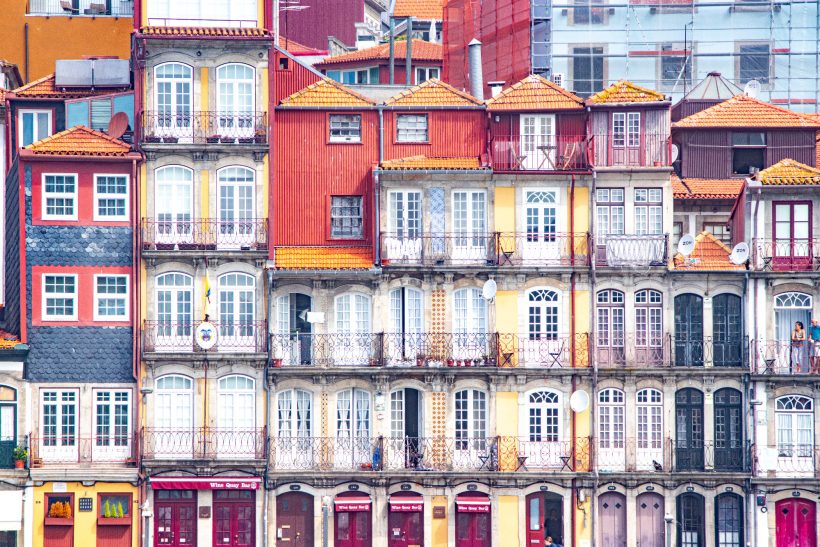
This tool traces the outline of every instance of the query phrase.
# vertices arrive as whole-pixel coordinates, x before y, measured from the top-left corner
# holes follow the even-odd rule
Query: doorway
[[[542,545],[547,537],[551,537],[554,544],[564,545],[563,527],[563,496],[552,492],[540,491],[527,496],[527,539],[528,545]]]
[[[335,515],[334,524],[335,547],[372,547],[372,536],[371,499],[367,494],[352,491],[342,493],[336,496],[334,511]]]
[[[213,545],[217,546],[238,547],[253,547],[255,543],[255,492],[250,490],[224,490],[213,492]]]
[[[197,544],[197,520],[196,515],[197,501],[196,492],[192,490],[156,490],[155,495],[155,511],[154,546],[159,547],[187,547]]]
[[[675,297],[674,302],[675,334],[675,366],[703,366],[703,298],[694,294],[682,294]]]
[[[389,502],[388,527],[388,547],[421,547],[424,542],[424,524],[423,513],[424,507],[423,498],[420,494],[413,492],[403,492],[390,495]]]
[[[491,510],[489,497],[485,493],[475,492],[466,492],[456,496],[456,547],[491,547]]]
[[[637,496],[637,528],[636,532],[637,544],[641,547],[664,547],[664,519],[665,509],[663,496],[657,493],[651,492],[647,492]]]
[[[312,325],[308,320],[308,314],[312,307],[312,300],[310,296],[302,293],[291,293],[277,298],[276,333],[275,339],[274,358],[281,358],[285,365],[309,365],[313,363],[314,355],[314,346],[312,332]]]
[[[626,547],[626,536],[627,532],[626,527],[626,499],[624,495],[616,492],[606,492],[598,497],[598,512],[600,520],[599,531],[599,545],[602,547]]]
[[[776,547],[817,547],[816,521],[816,506],[814,501],[805,499],[790,498],[776,502]]]
[[[676,427],[675,454],[675,470],[680,471],[695,471],[703,469],[704,436],[703,425],[703,392],[693,388],[686,388],[678,391],[676,395]]]
[[[420,392],[413,388],[402,388],[390,393],[390,413],[391,425],[390,444],[388,448],[388,466],[392,469],[402,468],[419,469],[424,455],[424,450],[421,427],[423,423],[422,412],[422,397]]]
[[[277,496],[276,507],[277,541],[288,542],[289,547],[312,547],[314,543],[314,501],[312,495],[301,492],[288,492]]]

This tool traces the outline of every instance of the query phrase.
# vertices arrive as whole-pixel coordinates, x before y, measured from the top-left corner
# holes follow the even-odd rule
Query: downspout
[[[574,208],[575,204],[574,200],[575,194],[575,188],[576,178],[574,174],[571,176],[570,199],[570,206],[569,217],[570,223],[570,231],[569,238],[571,247],[570,256],[570,262],[571,266],[575,266],[575,244],[574,237],[575,233],[574,214]]]
[[[141,246],[141,231],[139,227],[140,195],[137,182],[137,160],[133,158],[132,163],[131,185],[133,198],[132,203],[132,262],[133,268],[131,277],[132,291],[131,308],[132,324],[132,372],[136,385],[140,386],[140,327],[139,323],[140,313],[141,264],[139,250]],[[142,440],[138,434],[141,429],[142,418],[141,413],[143,396],[140,389],[137,389],[135,394],[136,402],[134,406],[134,440],[132,444],[136,461],[140,460],[139,456],[142,447],[140,441]],[[138,465],[139,488],[138,493],[138,507],[141,509],[146,500],[146,489],[141,470]],[[142,538],[145,530],[144,518],[137,519],[138,531],[138,537]]]
[[[29,24],[25,22],[24,27],[24,47],[25,61],[25,82],[28,83],[29,81]]]
[[[394,85],[395,83],[395,20],[392,14],[389,18],[389,85]]]
[[[268,383],[268,368],[272,361],[272,343],[271,334],[272,330],[273,302],[272,296],[273,286],[273,270],[269,267],[266,271],[267,275],[268,287],[266,294],[268,311],[267,316],[266,337],[268,344],[264,383],[266,416],[264,434],[264,441],[266,448],[264,452],[265,456],[265,464],[263,474],[264,487],[263,504],[263,547],[268,547],[269,498],[267,491],[268,478],[270,469],[269,464],[270,460],[267,448],[268,444],[269,426],[272,422],[271,409],[271,392]]]
[[[413,17],[411,16],[406,19],[407,36],[406,43],[406,62],[405,72],[406,74],[405,85],[409,86],[414,85],[412,81],[412,25]]]
[[[380,246],[380,168],[373,171],[374,183],[374,218],[373,235],[375,252],[374,253],[375,265],[381,265]],[[378,166],[380,167],[384,158],[384,106],[380,104],[377,108],[378,112]]]

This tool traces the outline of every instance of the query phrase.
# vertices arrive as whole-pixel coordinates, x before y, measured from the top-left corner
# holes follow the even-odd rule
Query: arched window
[[[623,391],[609,387],[598,392],[598,429],[599,453],[599,465],[601,469],[610,470],[623,470],[625,462],[625,400]]]
[[[601,366],[621,365],[625,364],[625,296],[622,291],[611,289],[598,291],[596,298],[596,320],[597,331],[596,358]]]
[[[744,440],[742,418],[742,398],[740,390],[729,388],[716,390],[713,397],[714,409],[714,469],[722,471],[742,471],[745,462],[744,453]]]
[[[155,116],[150,120],[154,123],[153,132],[156,136],[186,139],[191,139],[193,135],[192,112],[192,100],[193,72],[190,66],[180,63],[171,62],[158,65],[154,70],[155,101],[156,109]],[[146,129],[151,132],[151,127]]]
[[[774,300],[775,332],[778,348],[782,348],[777,354],[787,354],[777,359],[775,367],[780,373],[808,372],[809,368],[808,364],[809,352],[805,341],[792,344],[792,332],[798,321],[802,323],[804,330],[809,328],[811,319],[813,301],[811,295],[798,292],[788,292],[777,295]]]
[[[189,243],[193,243],[193,170],[182,166],[173,165],[159,168],[155,170],[155,178],[156,190],[155,201],[156,229],[155,240],[158,245],[169,245]]]
[[[680,366],[703,366],[703,298],[695,294],[680,294],[674,298],[675,336],[675,365]]]
[[[218,428],[225,432],[232,432],[234,437],[241,435],[251,438],[255,438],[255,402],[256,398],[255,381],[250,377],[239,375],[230,375],[218,379]],[[238,442],[231,448],[235,451],[243,447],[250,448],[254,444],[249,442]],[[238,437],[235,441],[242,441]]]
[[[677,524],[678,534],[677,545],[680,547],[703,547],[705,544],[705,524],[704,497],[696,493],[688,492],[677,496]]]
[[[156,314],[157,318],[155,344],[157,350],[192,350],[192,328],[193,278],[185,273],[171,272],[160,275],[156,278],[155,289]]]
[[[454,291],[453,358],[461,360],[471,360],[480,358],[487,353],[487,301],[482,297],[481,290],[477,288],[464,288]]]
[[[251,349],[255,347],[255,280],[253,276],[242,273],[226,273],[218,278],[219,296],[219,316],[220,348]]]
[[[704,430],[703,407],[703,392],[693,388],[685,388],[676,391],[676,415],[675,466],[677,471],[699,471],[703,469],[704,461]]]
[[[219,197],[219,226],[217,234],[218,239],[217,243],[222,247],[247,247],[256,243],[257,239],[255,217],[255,172],[249,168],[238,166],[231,166],[219,170],[217,174]]]
[[[336,330],[338,333],[349,334],[363,334],[371,332],[371,302],[369,296],[359,293],[346,293],[335,298]]]
[[[745,545],[744,540],[744,506],[742,497],[737,494],[729,492],[725,492],[716,497],[715,510],[716,517],[715,536],[715,543],[716,547],[742,547]]]
[[[635,344],[638,352],[644,351],[650,353],[645,357],[650,358],[662,347],[663,329],[663,302],[662,295],[659,291],[644,289],[636,292],[634,297],[635,309]]]
[[[309,391],[301,389],[290,389],[279,392],[276,397],[277,413],[276,423],[277,427],[276,436],[271,438],[271,449],[276,459],[276,467],[286,469],[303,469],[306,462],[313,463],[313,451],[320,446],[314,446],[312,439],[313,432],[312,395]]]
[[[646,388],[638,391],[636,395],[636,428],[637,436],[636,465],[638,470],[653,470],[656,463],[663,466],[663,396],[661,391],[653,388]]]
[[[788,395],[777,398],[775,402],[775,409],[778,461],[776,470],[795,473],[812,472],[813,468],[812,460],[814,441],[814,431],[813,400],[809,397],[798,395]]]
[[[540,468],[560,466],[560,457],[564,454],[562,445],[564,430],[562,419],[562,407],[561,394],[553,390],[539,390],[529,394],[527,398],[527,441],[524,445],[522,455],[527,456],[527,465]]]
[[[559,332],[560,317],[559,308],[559,297],[557,292],[547,289],[536,289],[528,292],[528,335],[530,340],[537,340],[541,339],[554,340],[558,338]]]
[[[217,73],[219,124],[219,135],[233,137],[253,137],[255,128],[254,102],[255,88],[255,77],[253,68],[243,64],[234,63],[218,66]]]
[[[741,297],[731,294],[719,294],[714,297],[712,302],[713,312],[713,366],[726,366],[737,367],[742,366],[742,329],[743,319]]]
[[[372,464],[374,459],[381,461],[381,453],[377,459],[371,452],[371,394],[367,391],[354,388],[338,392],[336,399],[336,461],[349,469],[351,465],[358,465],[364,463]]]
[[[157,378],[155,384],[154,424],[153,443],[146,443],[154,449],[157,458],[192,457],[193,451],[193,382],[189,377],[178,375],[168,375]]]

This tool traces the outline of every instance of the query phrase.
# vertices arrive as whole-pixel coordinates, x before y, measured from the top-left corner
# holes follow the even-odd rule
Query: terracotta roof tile
[[[332,270],[367,269],[373,267],[373,256],[371,247],[276,247],[275,252],[275,264],[277,269]]]
[[[0,87],[0,102],[4,102],[7,94],[9,90],[8,90],[5,88]]]
[[[111,93],[116,90],[123,89],[122,87],[105,89],[60,89],[55,86],[55,75],[51,74],[20,87],[12,91],[14,97],[19,98],[46,99],[69,99],[86,97],[107,94]]]
[[[745,179],[711,179],[689,178],[682,180],[673,175],[672,178],[673,199],[735,199],[741,192],[745,184]]]
[[[21,344],[18,336],[1,329],[0,330],[0,349],[13,349],[17,346]]]
[[[381,168],[387,170],[477,170],[482,168],[478,157],[431,157],[420,155],[390,160],[386,160],[381,163]]]
[[[611,104],[634,103],[659,102],[667,101],[667,97],[662,93],[646,88],[637,85],[625,80],[621,80],[616,82],[607,88],[591,96],[587,100],[587,104]]]
[[[312,84],[305,88],[282,100],[280,104],[283,107],[367,107],[375,105],[373,101],[328,78],[326,78]]]
[[[727,246],[716,238],[709,231],[703,231],[695,237],[695,243],[693,251],[687,258],[679,253],[675,254],[673,261],[675,270],[691,271],[692,270],[745,270],[745,266],[733,264],[728,258],[732,251]]]
[[[754,179],[758,181],[763,185],[815,185],[820,184],[820,169],[814,168],[790,159],[784,159],[768,168],[760,171],[755,175]]]
[[[385,105],[396,106],[476,106],[484,104],[469,94],[462,92],[439,80],[434,78],[399,93],[386,101]]]
[[[396,0],[393,13],[393,17],[407,17],[411,16],[421,20],[443,20],[443,13],[442,0]]]
[[[205,37],[228,38],[238,37],[251,38],[270,38],[271,34],[268,30],[260,28],[240,27],[197,27],[175,26],[145,26],[140,28],[140,34],[145,36],[166,37]]]
[[[488,110],[493,111],[511,110],[518,111],[549,110],[583,110],[584,106],[583,100],[563,88],[538,75],[530,75],[502,91],[496,96],[487,101]]]
[[[24,149],[35,155],[87,156],[127,157],[131,150],[130,145],[103,133],[83,126],[76,126],[26,146]]]
[[[284,50],[294,55],[325,55],[327,52],[323,50],[318,50],[302,44],[288,38],[280,35],[278,44],[279,48]]]
[[[325,66],[346,63],[352,63],[375,60],[389,60],[389,44],[385,43],[365,49],[345,53],[326,58],[321,62],[313,65],[320,68]],[[421,40],[414,39],[411,53],[413,61],[430,61],[443,62],[443,49],[441,45]],[[406,59],[406,41],[395,42],[394,55],[397,61],[401,62]]]
[[[804,128],[820,128],[820,120],[813,120],[805,115],[744,95],[739,95],[694,114],[673,124],[674,128],[712,128],[735,127],[739,128],[750,127]]]

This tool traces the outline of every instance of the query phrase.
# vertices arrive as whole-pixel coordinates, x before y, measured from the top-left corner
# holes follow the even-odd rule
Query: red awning
[[[422,512],[424,504],[422,496],[392,495],[389,499],[390,512]]]
[[[261,478],[257,477],[153,477],[149,479],[151,487],[155,490],[257,490],[261,488]]]
[[[338,497],[335,500],[335,512],[361,512],[370,511],[371,505],[371,500],[369,496],[360,496]]]
[[[472,513],[490,513],[490,502],[489,498],[474,498],[456,497],[457,512]]]

